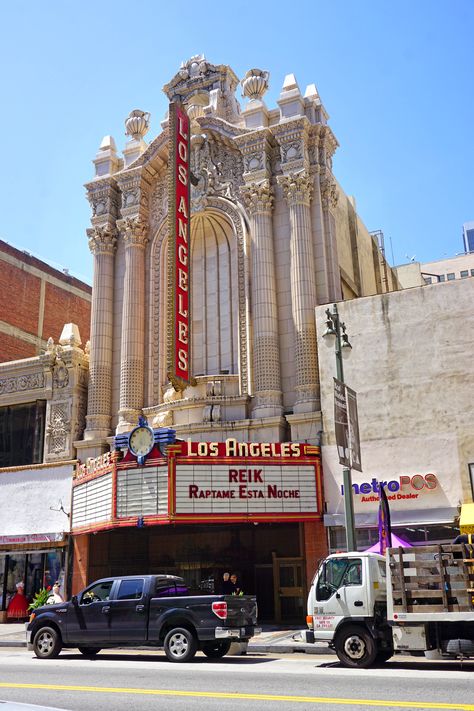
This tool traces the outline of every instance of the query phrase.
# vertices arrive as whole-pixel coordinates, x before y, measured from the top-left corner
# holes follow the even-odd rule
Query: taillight
[[[213,602],[212,605],[212,610],[215,615],[219,618],[223,620],[227,618],[227,602],[223,601],[225,602]]]
[[[311,615],[307,615],[306,617],[306,621],[309,629],[313,629],[313,616]]]

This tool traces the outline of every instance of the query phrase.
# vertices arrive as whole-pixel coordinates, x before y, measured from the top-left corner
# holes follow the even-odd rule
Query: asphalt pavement
[[[302,629],[281,628],[269,625],[261,625],[262,631],[250,640],[248,647],[248,653],[259,653],[282,654],[296,653],[315,654],[332,654],[325,643],[308,644],[302,641]],[[26,647],[25,623],[12,623],[0,624],[0,647]],[[244,646],[237,643],[232,646],[230,655],[238,655],[245,651]]]

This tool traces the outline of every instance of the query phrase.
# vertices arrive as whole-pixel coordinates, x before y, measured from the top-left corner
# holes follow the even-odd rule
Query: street
[[[454,709],[474,711],[473,684],[474,662],[428,662],[423,659],[397,657],[382,667],[366,670],[353,670],[341,668],[333,656],[294,654],[287,655],[255,654],[225,658],[218,662],[211,662],[199,653],[193,663],[179,665],[168,662],[162,652],[150,652],[141,650],[102,652],[94,659],[86,659],[74,650],[64,650],[57,659],[41,661],[25,649],[1,648],[0,653],[0,700],[12,700],[78,711],[87,708],[118,711],[158,709],[195,710],[252,711],[270,709],[289,711],[306,708],[339,710],[377,708],[406,709]]]

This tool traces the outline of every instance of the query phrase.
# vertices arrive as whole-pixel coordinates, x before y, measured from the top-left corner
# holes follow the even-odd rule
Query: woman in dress
[[[16,584],[16,592],[11,599],[7,608],[7,619],[15,619],[19,620],[28,617],[28,602],[26,597],[24,594],[24,583],[21,581]]]

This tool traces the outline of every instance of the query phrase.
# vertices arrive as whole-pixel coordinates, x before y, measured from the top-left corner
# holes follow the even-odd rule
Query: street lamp
[[[337,379],[344,384],[343,358],[350,354],[352,348],[346,331],[346,327],[344,323],[340,321],[338,312],[337,305],[333,304],[331,309],[326,309],[326,328],[323,334],[323,338],[335,344],[336,368]],[[348,551],[356,551],[357,549],[355,528],[351,469],[344,467],[343,472],[344,503],[345,515],[346,541]]]

